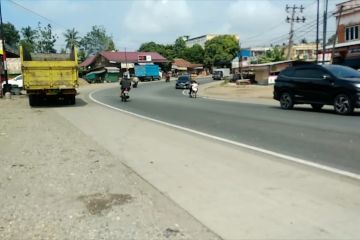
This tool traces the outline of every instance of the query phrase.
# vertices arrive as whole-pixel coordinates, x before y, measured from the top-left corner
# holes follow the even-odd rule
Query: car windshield
[[[180,77],[178,78],[178,82],[185,82],[189,81],[189,77],[185,76]]]
[[[357,71],[349,67],[336,65],[324,65],[324,67],[337,77],[340,78],[360,78],[360,72]]]

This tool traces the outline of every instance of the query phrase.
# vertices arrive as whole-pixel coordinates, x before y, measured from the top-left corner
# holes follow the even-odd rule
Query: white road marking
[[[103,89],[99,89],[94,91],[89,94],[89,98],[96,103],[117,111],[118,111],[143,119],[174,128],[178,129],[195,134],[215,140],[255,151],[277,157],[297,163],[313,167],[319,169],[327,171],[333,173],[360,180],[360,175],[346,171],[338,169],[324,165],[312,162],[310,160],[306,160],[290,156],[250,145],[244,143],[238,142],[223,138],[212,135],[202,132],[188,128],[166,122],[152,118],[121,109],[112,106],[101,102],[93,98],[93,94]]]

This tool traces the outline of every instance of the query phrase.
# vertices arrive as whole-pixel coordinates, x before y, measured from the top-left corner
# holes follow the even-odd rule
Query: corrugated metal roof
[[[132,63],[136,63],[140,62],[138,60],[139,56],[143,56],[150,55],[151,57],[152,62],[157,63],[163,63],[168,62],[168,60],[157,52],[120,52],[104,51],[88,58],[83,62],[79,65],[82,67],[86,67],[93,63],[95,60],[97,56],[101,55],[109,61],[117,63],[126,63],[124,62]]]
[[[201,64],[194,64],[187,61],[185,59],[177,58],[178,59],[174,59],[173,63],[171,64],[178,67],[179,68],[194,68],[203,67],[203,65]]]
[[[86,67],[93,63],[96,57],[96,55],[88,57],[85,61],[80,64],[80,67]]]
[[[150,55],[152,60],[152,62],[159,63],[167,62],[166,58],[163,57],[163,56],[156,52],[113,52],[106,51],[99,53],[103,56],[107,59],[107,60],[121,63],[128,62],[137,63],[138,61],[139,56],[143,56]]]

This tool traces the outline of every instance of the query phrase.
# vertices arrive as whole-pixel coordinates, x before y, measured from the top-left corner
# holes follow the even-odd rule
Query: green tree
[[[259,63],[265,63],[272,62],[281,61],[285,60],[284,53],[284,49],[279,47],[275,47],[267,51],[266,52],[264,55],[259,58]]]
[[[44,27],[42,27],[40,21],[38,24],[38,28],[39,38],[36,45],[37,45],[36,48],[37,51],[43,53],[55,53],[56,51],[54,48],[55,43],[57,38],[58,38],[56,34],[53,34],[52,28],[51,24],[48,24]]]
[[[109,51],[114,51],[115,49],[115,45],[112,39],[110,39],[109,42],[108,46],[106,50]]]
[[[72,46],[78,47],[80,42],[80,37],[78,36],[79,32],[74,29],[76,28],[71,28],[73,29],[67,29],[65,33],[63,33],[64,38],[65,36],[66,48],[71,50]]]
[[[203,48],[200,45],[196,44],[189,48],[186,48],[184,52],[184,59],[185,59],[193,63],[203,63],[204,61],[204,56],[205,52]]]
[[[80,42],[80,46],[84,49],[86,57],[87,56],[97,53],[102,51],[111,49],[115,49],[115,46],[111,36],[107,35],[105,28],[103,26],[99,26],[95,25],[94,27],[93,25],[91,31],[86,34],[81,40]]]
[[[302,38],[304,39],[301,39],[300,43],[303,44],[307,44],[309,42],[305,39],[307,38]]]
[[[86,57],[86,53],[85,53],[84,49],[79,49],[78,54],[78,62],[80,63],[84,61],[85,61]]]
[[[140,52],[150,52],[157,51],[159,50],[161,45],[156,43],[152,41],[150,42],[148,42],[141,44],[138,50]]]
[[[205,43],[204,63],[207,67],[218,66],[222,67],[224,66],[229,67],[231,66],[231,62],[233,59],[237,54],[239,50],[239,46],[238,42],[234,36],[228,35],[221,35],[223,36],[218,36],[210,40]]]
[[[38,32],[36,29],[32,29],[29,25],[28,27],[22,28],[21,31],[22,39],[20,40],[20,44],[30,52],[34,52],[36,48],[36,40],[38,36]]]
[[[138,50],[140,52],[156,52],[163,56],[167,59],[169,60],[173,60],[175,56],[174,50],[172,45],[166,45],[158,44],[154,42],[146,42],[148,43],[143,43]]]
[[[3,24],[4,39],[7,44],[13,47],[17,47],[19,43],[20,39],[20,35],[18,30],[16,29],[14,25],[8,22],[8,23]],[[1,39],[2,37],[0,33]]]
[[[177,38],[174,44],[173,48],[175,55],[175,57],[180,58],[184,58],[184,56],[186,48],[186,44],[185,40],[181,37],[180,37],[178,38]]]

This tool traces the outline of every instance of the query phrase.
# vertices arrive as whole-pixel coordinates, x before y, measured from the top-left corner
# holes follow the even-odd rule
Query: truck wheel
[[[31,95],[27,96],[29,97],[29,105],[32,106],[36,106],[38,104],[38,100],[36,95]]]
[[[69,105],[74,105],[76,101],[75,99],[75,95],[71,95],[67,96],[67,101]]]

